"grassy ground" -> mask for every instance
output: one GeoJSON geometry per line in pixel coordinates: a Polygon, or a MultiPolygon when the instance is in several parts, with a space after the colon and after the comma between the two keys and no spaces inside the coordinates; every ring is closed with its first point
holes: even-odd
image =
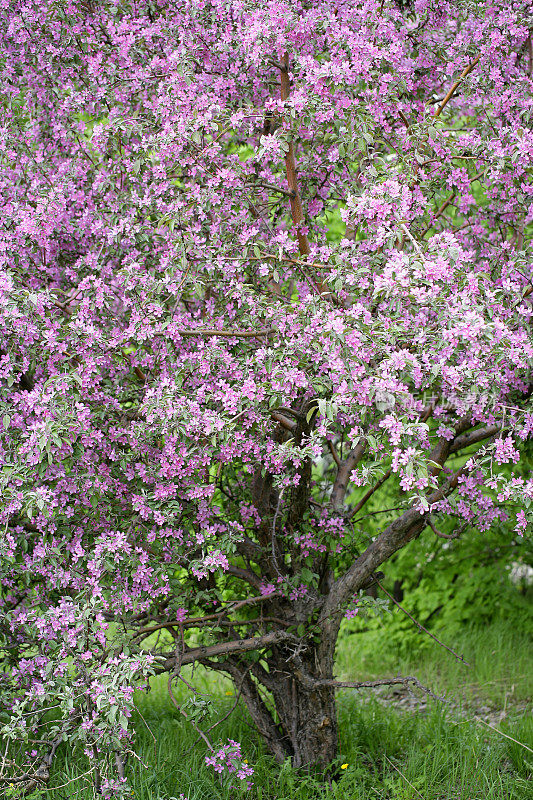
{"type": "MultiPolygon", "coordinates": [[[[281,769],[272,762],[250,725],[245,712],[239,708],[212,733],[215,741],[233,738],[242,743],[245,756],[255,770],[254,786],[248,793],[220,782],[204,762],[206,748],[168,700],[165,681],[156,679],[150,693],[139,697],[136,723],[139,755],[145,765],[130,759],[129,770],[134,796],[140,800],[171,800],[183,794],[190,800],[236,800],[245,796],[252,800],[480,800],[529,800],[533,795],[533,719],[527,708],[533,677],[533,648],[525,636],[508,625],[499,624],[482,630],[470,630],[452,643],[472,665],[468,668],[437,646],[426,649],[423,656],[398,662],[385,639],[365,641],[365,635],[344,636],[339,651],[338,674],[353,679],[398,674],[415,674],[435,691],[446,693],[451,706],[439,704],[403,705],[389,691],[376,698],[369,693],[346,692],[339,697],[340,755],[328,778],[297,774],[287,762],[281,769]]],[[[233,703],[230,686],[201,672],[194,677],[197,688],[214,698],[210,722],[223,718],[233,703]]],[[[91,792],[76,781],[47,793],[47,797],[89,799],[91,792]]],[[[56,786],[72,778],[81,765],[66,761],[55,781],[56,786]]]]}
{"type": "Polygon", "coordinates": [[[338,650],[337,674],[344,679],[372,678],[377,675],[416,675],[420,681],[438,694],[445,694],[453,703],[478,708],[484,706],[502,710],[531,700],[533,695],[533,644],[528,635],[528,627],[531,631],[531,618],[525,617],[512,624],[503,620],[481,628],[469,627],[461,635],[452,637],[445,631],[437,632],[442,642],[450,647],[466,661],[467,665],[456,659],[437,643],[432,641],[424,634],[414,633],[412,655],[400,657],[393,643],[387,641],[386,628],[361,634],[345,635],[338,650]],[[419,637],[424,646],[421,651],[417,646],[419,637]]]}

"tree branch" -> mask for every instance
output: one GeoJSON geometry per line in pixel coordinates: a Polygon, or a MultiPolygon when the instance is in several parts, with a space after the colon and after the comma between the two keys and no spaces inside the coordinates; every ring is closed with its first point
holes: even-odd
{"type": "Polygon", "coordinates": [[[231,565],[225,570],[225,572],[242,580],[260,590],[262,583],[261,578],[253,572],[254,571],[231,565]]]}
{"type": "Polygon", "coordinates": [[[235,330],[213,329],[205,329],[200,328],[196,329],[183,329],[176,332],[183,337],[198,336],[235,338],[250,338],[264,336],[272,336],[277,330],[273,328],[269,328],[246,331],[235,330]]]}
{"type": "Polygon", "coordinates": [[[496,424],[487,427],[471,431],[455,438],[451,444],[449,453],[452,454],[471,445],[490,438],[502,430],[502,424],[496,424]]]}
{"type": "Polygon", "coordinates": [[[370,498],[386,481],[392,473],[392,469],[389,469],[377,482],[374,486],[370,488],[352,510],[351,510],[349,519],[351,519],[357,514],[370,498]]]}
{"type": "MultiPolygon", "coordinates": [[[[395,552],[420,533],[426,525],[429,512],[421,514],[418,508],[410,508],[394,521],[380,534],[374,539],[365,552],[358,557],[344,574],[333,585],[323,607],[319,622],[338,612],[341,605],[347,598],[360,588],[375,570],[395,552]]],[[[464,466],[450,477],[443,486],[427,497],[429,506],[441,500],[456,488],[459,478],[465,470],[464,466]]]]}
{"type": "MultiPolygon", "coordinates": [[[[310,255],[310,245],[306,234],[301,231],[301,226],[304,220],[303,209],[298,187],[296,165],[293,142],[290,141],[285,157],[286,172],[288,185],[291,193],[290,198],[290,206],[293,223],[296,228],[299,251],[301,255],[310,255]]],[[[289,68],[289,55],[285,52],[280,69],[280,84],[281,100],[286,101],[290,95],[290,82],[288,74],[289,68]]]]}
{"type": "MultiPolygon", "coordinates": [[[[241,653],[262,648],[269,647],[280,642],[295,638],[292,634],[282,631],[273,631],[262,636],[243,639],[239,639],[208,646],[202,646],[189,650],[184,651],[180,662],[182,666],[196,662],[202,662],[219,656],[223,656],[232,653],[241,653]]],[[[175,655],[170,656],[166,656],[156,671],[157,674],[174,669],[175,665],[175,655]]]]}
{"type": "Polygon", "coordinates": [[[290,420],[277,411],[271,411],[271,417],[276,421],[284,428],[289,431],[293,431],[296,429],[297,425],[296,421],[290,420]]]}
{"type": "Polygon", "coordinates": [[[378,579],[376,582],[379,587],[384,593],[419,629],[428,635],[433,639],[442,647],[452,654],[457,659],[464,663],[467,666],[471,666],[464,658],[442,642],[438,638],[422,625],[408,612],[400,604],[382,585],[378,579]]]}
{"type": "Polygon", "coordinates": [[[361,460],[364,454],[366,447],[366,440],[360,440],[356,446],[351,451],[345,461],[341,463],[338,469],[337,474],[331,493],[330,500],[332,507],[336,510],[341,510],[347,490],[350,475],[353,470],[361,460]]]}
{"type": "Polygon", "coordinates": [[[321,680],[314,682],[317,686],[330,686],[335,689],[352,688],[356,689],[369,688],[375,688],[387,685],[405,685],[412,684],[434,699],[445,703],[445,698],[434,694],[430,689],[425,686],[414,676],[400,677],[385,679],[380,679],[372,681],[353,682],[349,681],[321,680]]]}
{"type": "Polygon", "coordinates": [[[465,68],[461,74],[458,79],[452,86],[447,93],[442,102],[434,114],[434,118],[439,117],[445,107],[452,98],[456,90],[460,84],[468,75],[474,68],[480,60],[480,56],[478,56],[470,65],[465,68]]]}

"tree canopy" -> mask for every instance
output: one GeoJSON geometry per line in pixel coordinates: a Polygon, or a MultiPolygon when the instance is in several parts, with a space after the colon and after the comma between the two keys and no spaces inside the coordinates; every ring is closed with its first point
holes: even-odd
{"type": "MultiPolygon", "coordinates": [[[[512,471],[532,430],[532,297],[533,19],[530,2],[343,0],[138,0],[2,0],[0,172],[0,437],[2,458],[0,646],[6,663],[0,682],[4,702],[3,735],[26,744],[27,762],[9,775],[29,791],[47,779],[58,746],[65,741],[88,755],[97,791],[107,797],[128,793],[121,753],[135,747],[130,717],[134,691],[153,673],[169,673],[169,692],[186,664],[202,663],[231,676],[272,753],[299,766],[328,763],[336,751],[334,652],[338,628],[385,561],[429,526],[436,536],[459,537],[468,527],[483,532],[508,520],[522,536],[532,521],[533,480],[512,471]],[[381,486],[395,501],[379,504],[381,486]]],[[[208,763],[246,785],[252,773],[237,744],[209,742],[208,763]]],[[[196,724],[194,695],[183,716],[196,724]]]]}

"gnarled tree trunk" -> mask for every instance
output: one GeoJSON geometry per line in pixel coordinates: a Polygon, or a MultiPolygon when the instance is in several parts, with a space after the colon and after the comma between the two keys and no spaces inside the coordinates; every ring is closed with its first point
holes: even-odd
{"type": "Polygon", "coordinates": [[[335,689],[330,685],[322,684],[333,679],[334,654],[340,621],[336,620],[324,626],[319,643],[312,638],[302,640],[298,646],[284,643],[273,646],[269,654],[262,662],[245,665],[242,659],[230,660],[224,664],[224,669],[231,675],[243,697],[251,717],[270,751],[280,764],[289,757],[294,768],[323,769],[334,760],[337,754],[338,734],[336,714],[335,689]]]}

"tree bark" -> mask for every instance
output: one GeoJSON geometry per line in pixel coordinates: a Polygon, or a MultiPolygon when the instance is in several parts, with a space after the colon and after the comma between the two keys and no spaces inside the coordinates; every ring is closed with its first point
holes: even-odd
{"type": "MultiPolygon", "coordinates": [[[[336,713],[335,689],[330,686],[312,686],[303,681],[296,671],[279,680],[273,694],[275,706],[286,740],[293,767],[310,769],[314,768],[323,769],[334,760],[337,754],[338,735],[336,713]]],[[[317,674],[316,667],[312,670],[315,652],[311,651],[303,661],[308,676],[315,681],[325,677],[322,673],[317,674]]],[[[333,677],[331,668],[328,676],[333,677]]]]}
{"type": "Polygon", "coordinates": [[[321,771],[334,760],[337,754],[338,734],[334,685],[319,685],[325,681],[333,681],[334,655],[339,623],[338,619],[323,625],[323,634],[319,643],[311,639],[303,639],[297,647],[281,642],[273,646],[263,663],[245,667],[243,661],[229,659],[222,668],[232,676],[237,690],[241,693],[253,721],[264,740],[268,749],[279,764],[290,758],[294,768],[321,771]]]}

